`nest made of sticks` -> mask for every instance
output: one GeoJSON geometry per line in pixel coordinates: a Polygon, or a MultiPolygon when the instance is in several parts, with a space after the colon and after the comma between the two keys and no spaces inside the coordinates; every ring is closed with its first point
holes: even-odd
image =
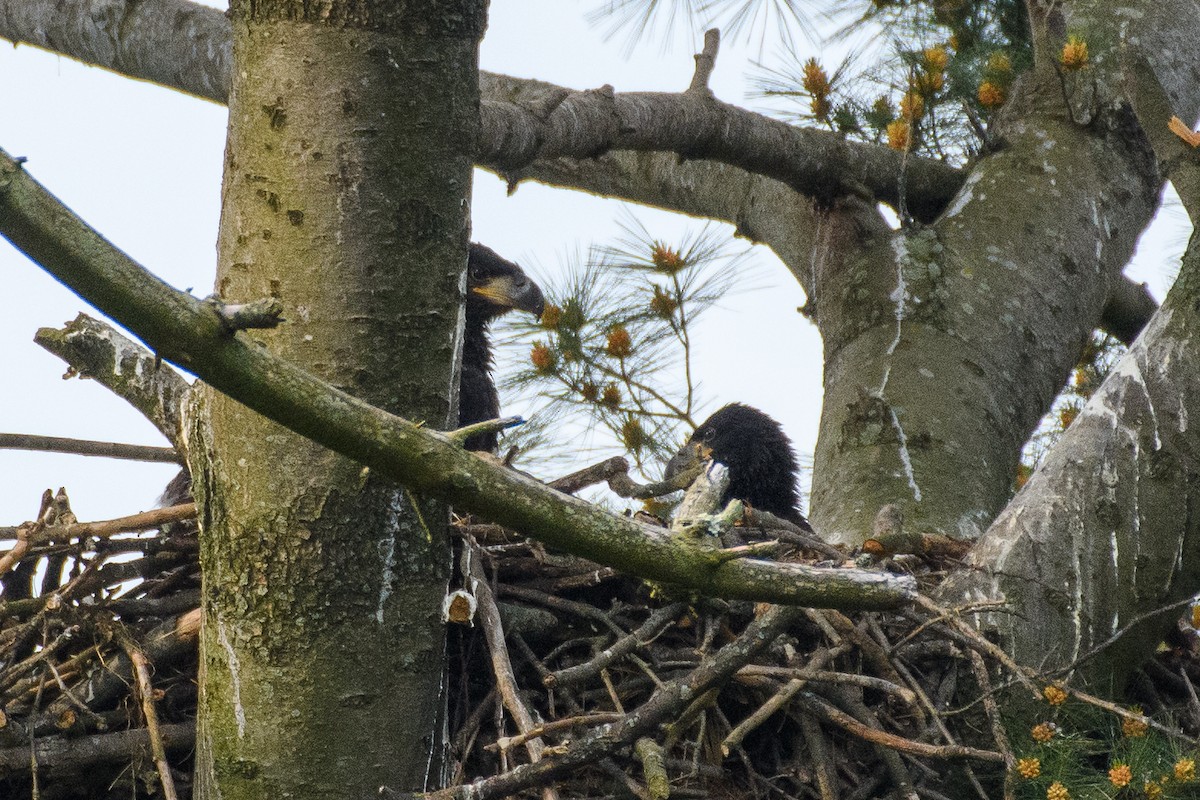
{"type": "MultiPolygon", "coordinates": [[[[688,797],[821,798],[1013,796],[1016,756],[1000,712],[1002,689],[1040,703],[1046,682],[1012,661],[959,617],[979,610],[945,611],[926,601],[901,613],[844,613],[679,596],[583,559],[557,554],[497,526],[459,519],[454,526],[459,588],[449,604],[451,785],[470,783],[475,797],[688,797]]],[[[36,520],[0,532],[8,542],[0,558],[0,796],[49,798],[188,797],[191,792],[200,590],[195,507],[187,503],[108,522],[79,523],[62,491],[44,497],[36,520]]],[[[1200,677],[1194,658],[1176,648],[1171,681],[1148,681],[1147,713],[1183,705],[1186,732],[1073,691],[1073,697],[1180,738],[1200,727],[1200,712],[1185,713],[1192,681],[1200,677]]],[[[937,566],[924,563],[925,581],[936,580],[937,566]]]]}

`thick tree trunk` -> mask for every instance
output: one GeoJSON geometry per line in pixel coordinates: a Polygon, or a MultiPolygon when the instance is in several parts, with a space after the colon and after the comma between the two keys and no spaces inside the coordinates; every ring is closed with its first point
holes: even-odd
{"type": "MultiPolygon", "coordinates": [[[[460,314],[468,228],[467,208],[478,107],[477,46],[484,25],[484,4],[476,0],[417,3],[333,3],[312,19],[295,20],[291,3],[235,3],[232,10],[235,60],[219,245],[218,297],[234,303],[272,295],[283,301],[288,325],[256,336],[273,352],[384,409],[445,429],[455,417],[460,314]]],[[[444,645],[440,610],[450,567],[445,504],[426,501],[209,390],[192,437],[192,465],[203,512],[204,620],[197,766],[199,797],[367,797],[383,786],[406,790],[430,789],[441,782],[444,645]]]]}
{"type": "Polygon", "coordinates": [[[1009,498],[1021,447],[1058,392],[1100,318],[1112,281],[1128,261],[1138,234],[1155,211],[1156,177],[1146,152],[1131,152],[1123,141],[1104,141],[1068,121],[1028,120],[1006,150],[983,161],[950,212],[929,229],[897,232],[878,240],[849,263],[818,276],[816,300],[825,347],[825,403],[815,460],[812,517],[817,529],[833,541],[857,543],[869,535],[875,512],[888,503],[900,504],[914,529],[977,538],[1009,498]],[[1053,191],[1051,180],[1077,190],[1053,191]]]}
{"type": "MultiPolygon", "coordinates": [[[[1200,324],[1196,311],[1200,290],[1200,237],[1193,235],[1178,278],[1163,306],[1032,477],[973,549],[969,566],[941,586],[941,600],[949,606],[982,601],[1004,602],[1003,612],[978,616],[979,623],[1000,638],[1019,660],[1110,695],[1123,691],[1127,680],[1178,619],[1200,582],[1195,550],[1200,532],[1200,446],[1191,422],[1200,411],[1200,375],[1194,355],[1200,324]]],[[[1121,52],[1129,98],[1193,220],[1197,219],[1200,162],[1166,127],[1173,112],[1194,120],[1200,63],[1179,36],[1196,21],[1197,4],[1152,6],[1142,20],[1147,27],[1138,34],[1141,52],[1121,52]]],[[[1078,18],[1074,23],[1087,30],[1096,22],[1078,18]]]]}
{"type": "MultiPolygon", "coordinates": [[[[1020,449],[1059,391],[1094,328],[1139,235],[1154,214],[1159,180],[1154,157],[1130,110],[1120,62],[1121,46],[1139,49],[1152,59],[1165,51],[1181,20],[1200,25],[1196,3],[1145,3],[1129,26],[1112,15],[1088,22],[1080,16],[1094,3],[1070,4],[1075,17],[1034,24],[1094,30],[1093,63],[1086,72],[1058,74],[1052,63],[1061,41],[1041,53],[1042,64],[1007,110],[1000,149],[977,164],[957,198],[933,226],[867,240],[860,256],[817,273],[813,289],[826,352],[825,401],[814,469],[812,522],[831,541],[859,543],[870,533],[872,519],[883,504],[896,503],[905,511],[906,529],[978,537],[1009,499],[1020,449]]],[[[1200,90],[1183,90],[1178,77],[1194,74],[1195,64],[1160,58],[1180,114],[1194,116],[1200,105],[1200,90]]]]}
{"type": "Polygon", "coordinates": [[[1162,308],[1038,470],[971,553],[972,569],[960,572],[942,587],[942,597],[949,606],[986,599],[1006,602],[1011,609],[979,617],[982,624],[999,634],[1021,663],[1076,673],[1097,691],[1115,694],[1181,614],[1180,603],[1195,595],[1200,579],[1200,564],[1195,556],[1200,537],[1200,443],[1191,427],[1200,416],[1200,365],[1195,357],[1200,321],[1195,309],[1200,295],[1200,237],[1193,236],[1181,273],[1162,308]]]}

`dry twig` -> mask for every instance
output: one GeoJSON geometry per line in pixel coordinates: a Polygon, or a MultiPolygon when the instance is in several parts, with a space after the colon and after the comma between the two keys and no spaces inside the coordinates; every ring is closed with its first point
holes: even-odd
{"type": "Polygon", "coordinates": [[[167,758],[155,706],[155,699],[148,661],[139,647],[122,627],[117,627],[115,631],[116,638],[132,663],[136,687],[147,729],[153,758],[158,772],[164,796],[169,800],[179,800],[167,758]]]}

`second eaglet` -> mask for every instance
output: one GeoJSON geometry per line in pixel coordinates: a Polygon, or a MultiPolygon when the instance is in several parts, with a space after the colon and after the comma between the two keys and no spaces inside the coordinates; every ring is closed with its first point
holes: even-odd
{"type": "Polygon", "coordinates": [[[668,462],[665,472],[666,479],[671,479],[699,459],[709,459],[728,468],[730,484],[722,499],[722,504],[734,499],[742,500],[755,510],[768,512],[810,531],[811,527],[802,513],[798,484],[798,463],[789,439],[778,422],[765,413],[747,405],[732,403],[718,410],[700,425],[685,444],[668,462]]]}
{"type": "MultiPolygon", "coordinates": [[[[464,337],[459,402],[459,427],[497,418],[500,414],[498,393],[491,375],[493,360],[488,333],[489,322],[514,309],[524,311],[540,318],[545,303],[542,291],[517,265],[503,258],[486,246],[472,242],[470,247],[467,282],[464,337]]],[[[497,432],[474,434],[463,443],[466,449],[476,451],[495,451],[498,440],[497,432]]]]}

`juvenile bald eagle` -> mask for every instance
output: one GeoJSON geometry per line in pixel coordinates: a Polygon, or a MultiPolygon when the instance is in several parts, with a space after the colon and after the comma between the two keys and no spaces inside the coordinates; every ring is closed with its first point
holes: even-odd
{"type": "Polygon", "coordinates": [[[685,444],[668,462],[665,472],[667,480],[681,472],[698,458],[708,458],[727,467],[731,483],[721,502],[739,499],[757,510],[769,512],[808,530],[812,530],[801,511],[798,487],[798,464],[789,439],[777,421],[761,411],[747,405],[732,403],[718,410],[700,425],[685,444]]]}
{"type": "MultiPolygon", "coordinates": [[[[540,288],[515,264],[504,259],[485,245],[471,243],[469,253],[462,368],[460,383],[460,426],[493,419],[499,416],[498,394],[491,376],[492,357],[487,327],[492,320],[513,309],[523,310],[540,317],[544,307],[544,299],[540,288]]],[[[170,483],[158,501],[166,506],[191,501],[191,482],[189,473],[185,468],[170,483]]],[[[496,450],[497,433],[470,436],[463,445],[467,450],[496,450]]]]}
{"type": "MultiPolygon", "coordinates": [[[[496,418],[499,414],[499,399],[491,374],[493,360],[487,327],[491,321],[513,309],[521,310],[540,317],[544,308],[544,297],[539,287],[515,264],[503,258],[486,246],[472,242],[470,247],[467,282],[464,337],[459,402],[459,425],[463,426],[496,418]]],[[[469,436],[464,445],[465,449],[493,451],[497,445],[497,433],[488,433],[469,436]]]]}

